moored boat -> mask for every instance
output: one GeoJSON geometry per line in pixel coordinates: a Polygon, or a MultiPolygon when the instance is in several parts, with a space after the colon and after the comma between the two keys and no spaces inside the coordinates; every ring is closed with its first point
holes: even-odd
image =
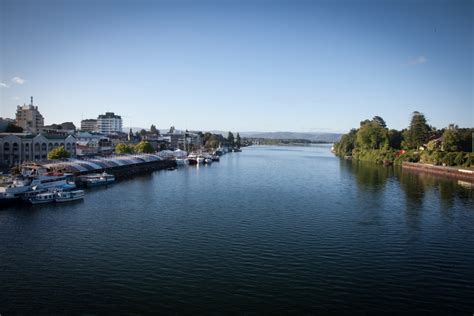
{"type": "Polygon", "coordinates": [[[29,201],[32,204],[39,204],[50,203],[55,202],[57,192],[56,194],[56,192],[48,191],[49,192],[39,193],[30,198],[29,201]]]}
{"type": "Polygon", "coordinates": [[[83,185],[87,187],[93,187],[106,185],[111,184],[115,182],[115,177],[114,175],[104,172],[102,173],[92,174],[81,176],[78,177],[78,182],[83,185]]]}
{"type": "Polygon", "coordinates": [[[80,200],[84,198],[84,190],[74,190],[72,191],[64,191],[58,192],[56,193],[55,202],[61,203],[62,202],[66,202],[80,200]]]}

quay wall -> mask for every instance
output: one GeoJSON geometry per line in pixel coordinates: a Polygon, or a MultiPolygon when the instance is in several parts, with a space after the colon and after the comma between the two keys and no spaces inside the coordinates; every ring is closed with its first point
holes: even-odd
{"type": "Polygon", "coordinates": [[[458,179],[474,183],[474,170],[465,169],[461,168],[453,167],[437,166],[429,164],[414,163],[408,162],[403,162],[402,167],[403,170],[426,173],[431,174],[437,176],[447,177],[449,178],[458,179]]]}

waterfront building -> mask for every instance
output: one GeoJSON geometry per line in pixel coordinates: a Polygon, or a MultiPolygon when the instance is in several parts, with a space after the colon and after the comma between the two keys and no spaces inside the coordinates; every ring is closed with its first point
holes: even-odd
{"type": "Polygon", "coordinates": [[[163,138],[169,140],[169,147],[172,149],[178,149],[187,150],[192,147],[198,147],[202,145],[202,141],[201,137],[199,133],[191,132],[186,131],[186,132],[175,130],[174,127],[171,127],[169,132],[163,135],[163,138]]]}
{"type": "Polygon", "coordinates": [[[81,121],[81,131],[88,132],[94,132],[98,131],[98,120],[96,119],[85,119],[81,121]]]}
{"type": "Polygon", "coordinates": [[[16,119],[16,125],[22,128],[26,132],[37,134],[42,132],[44,124],[44,120],[43,116],[39,113],[38,107],[33,105],[33,97],[31,97],[31,101],[29,105],[17,106],[16,119]]]}
{"type": "Polygon", "coordinates": [[[75,136],[77,140],[76,147],[76,152],[77,156],[83,156],[106,155],[113,153],[114,148],[113,144],[110,138],[102,134],[96,133],[82,132],[78,132],[75,136]]]}
{"type": "Polygon", "coordinates": [[[64,136],[60,135],[39,134],[37,135],[26,133],[0,133],[0,164],[7,165],[13,165],[27,161],[35,161],[47,159],[48,152],[57,147],[63,146],[74,157],[76,153],[76,138],[71,135],[64,136]]]}
{"type": "Polygon", "coordinates": [[[106,112],[106,113],[98,116],[97,123],[97,130],[101,133],[107,135],[119,133],[123,132],[122,131],[122,120],[121,116],[117,115],[116,116],[114,112],[106,112]]]}

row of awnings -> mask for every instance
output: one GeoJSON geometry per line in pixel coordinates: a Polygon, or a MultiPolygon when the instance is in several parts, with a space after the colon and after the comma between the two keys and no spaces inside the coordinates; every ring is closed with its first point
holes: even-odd
{"type": "Polygon", "coordinates": [[[154,154],[135,154],[133,155],[120,155],[108,157],[98,157],[83,159],[70,158],[64,161],[60,161],[46,164],[44,166],[49,169],[59,169],[74,173],[79,172],[84,172],[105,169],[123,166],[132,165],[162,160],[162,158],[154,154]]]}

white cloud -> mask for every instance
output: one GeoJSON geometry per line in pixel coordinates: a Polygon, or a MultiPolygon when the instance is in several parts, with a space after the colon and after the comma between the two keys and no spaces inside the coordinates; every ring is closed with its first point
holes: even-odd
{"type": "Polygon", "coordinates": [[[417,65],[424,64],[428,62],[428,59],[424,56],[418,56],[417,58],[413,59],[408,62],[409,65],[417,65]]]}
{"type": "Polygon", "coordinates": [[[20,97],[16,96],[15,96],[10,99],[14,100],[20,100],[20,97]]]}
{"type": "Polygon", "coordinates": [[[20,85],[24,84],[26,80],[16,76],[17,77],[14,77],[11,79],[13,83],[20,85]]]}
{"type": "Polygon", "coordinates": [[[9,88],[9,85],[6,84],[2,82],[0,82],[0,87],[5,88],[9,88]]]}

